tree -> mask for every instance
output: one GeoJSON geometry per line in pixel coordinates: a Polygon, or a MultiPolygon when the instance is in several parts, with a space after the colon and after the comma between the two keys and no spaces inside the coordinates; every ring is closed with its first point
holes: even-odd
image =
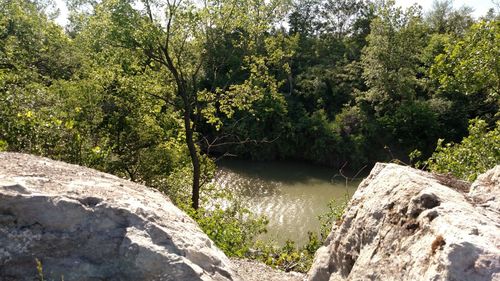
{"type": "Polygon", "coordinates": [[[320,27],[328,33],[339,39],[341,39],[352,31],[352,27],[356,21],[362,14],[365,7],[364,1],[356,0],[326,0],[321,3],[320,13],[321,17],[321,22],[320,27]]]}
{"type": "Polygon", "coordinates": [[[294,2],[290,13],[288,16],[289,30],[290,34],[301,34],[304,36],[316,35],[318,32],[319,17],[320,1],[318,0],[300,0],[294,2]]]}
{"type": "Polygon", "coordinates": [[[429,144],[435,143],[441,132],[437,109],[444,105],[435,101],[430,101],[426,73],[426,65],[432,62],[434,53],[439,51],[439,44],[443,40],[437,40],[431,47],[427,48],[429,40],[428,29],[422,18],[421,9],[417,6],[412,6],[405,10],[396,7],[394,1],[379,1],[376,10],[376,18],[372,21],[370,33],[367,38],[368,44],[363,50],[361,62],[363,66],[363,77],[368,88],[366,91],[360,91],[356,98],[357,104],[367,116],[369,125],[367,125],[370,142],[379,145],[380,151],[389,149],[387,156],[405,159],[409,152],[414,149],[420,149],[426,157],[431,153],[433,148],[429,144]]]}
{"type": "Polygon", "coordinates": [[[141,49],[148,61],[148,66],[162,73],[162,81],[165,91],[161,93],[149,93],[166,105],[170,105],[181,114],[185,136],[185,142],[188,149],[192,165],[192,207],[198,210],[202,170],[199,149],[197,145],[197,134],[202,123],[207,122],[219,127],[221,122],[220,114],[231,117],[235,110],[248,109],[252,103],[265,95],[268,91],[277,91],[278,81],[273,78],[268,68],[276,59],[272,55],[280,56],[284,54],[266,52],[263,56],[259,51],[262,47],[272,45],[264,38],[285,11],[285,3],[281,1],[236,1],[232,0],[206,1],[202,3],[178,0],[156,1],[145,0],[136,5],[131,1],[121,0],[107,0],[93,6],[94,16],[100,18],[93,23],[101,21],[103,26],[95,28],[94,32],[104,32],[109,34],[111,44],[132,49],[141,49]],[[216,47],[221,37],[235,35],[235,43],[246,50],[240,67],[246,70],[244,81],[233,81],[230,76],[224,86],[204,89],[205,67],[209,60],[208,53],[216,47]]]}
{"type": "Polygon", "coordinates": [[[483,21],[473,25],[463,38],[448,43],[445,47],[444,53],[437,56],[434,64],[430,70],[430,75],[437,87],[436,96],[444,98],[453,102],[455,113],[451,113],[456,116],[464,116],[470,119],[477,117],[482,117],[490,122],[498,117],[498,111],[500,104],[500,56],[500,47],[498,43],[500,39],[500,21],[494,20],[492,21],[483,21]],[[457,115],[456,111],[464,113],[457,115]]]}
{"type": "Polygon", "coordinates": [[[0,1],[0,121],[0,137],[11,150],[42,154],[48,150],[57,148],[57,140],[61,135],[53,112],[52,116],[48,107],[56,103],[56,99],[50,89],[57,80],[71,78],[78,65],[78,59],[75,55],[74,46],[58,26],[49,19],[44,12],[48,4],[40,1],[14,1],[0,1]]]}
{"type": "Polygon", "coordinates": [[[369,89],[357,98],[359,102],[368,103],[379,117],[392,110],[398,105],[405,101],[411,101],[415,99],[420,86],[417,76],[418,72],[419,54],[424,47],[426,41],[425,30],[421,20],[420,10],[415,5],[404,11],[395,6],[394,1],[384,1],[379,6],[376,18],[371,23],[371,33],[367,36],[368,44],[363,51],[362,62],[364,68],[363,77],[369,89]]]}
{"type": "Polygon", "coordinates": [[[467,6],[463,6],[458,9],[453,9],[453,0],[434,0],[432,8],[426,16],[426,21],[430,26],[433,31],[440,34],[449,33],[456,35],[462,36],[468,29],[472,25],[473,21],[472,15],[473,9],[467,6]]]}

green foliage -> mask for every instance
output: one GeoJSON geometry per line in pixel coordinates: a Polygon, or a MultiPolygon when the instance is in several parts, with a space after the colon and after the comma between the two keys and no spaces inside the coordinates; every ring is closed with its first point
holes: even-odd
{"type": "Polygon", "coordinates": [[[500,21],[483,21],[472,26],[463,39],[448,44],[445,49],[445,53],[436,57],[436,63],[431,69],[431,74],[438,80],[440,85],[439,90],[442,94],[473,96],[477,98],[483,95],[487,99],[481,98],[482,102],[488,101],[497,102],[500,98],[500,63],[497,59],[500,55],[500,48],[498,42],[500,39],[500,21]]]}
{"type": "Polygon", "coordinates": [[[7,151],[8,147],[7,142],[3,140],[0,140],[0,152],[5,151],[7,151]]]}
{"type": "Polygon", "coordinates": [[[429,79],[428,87],[431,91],[432,98],[427,101],[431,109],[435,112],[436,120],[439,124],[437,134],[440,139],[435,153],[428,162],[430,169],[439,172],[450,172],[456,176],[469,181],[473,180],[480,171],[485,171],[488,162],[491,166],[491,160],[487,158],[481,160],[482,155],[494,155],[492,147],[485,146],[483,151],[477,142],[485,136],[474,135],[479,131],[484,131],[487,126],[481,121],[474,121],[469,128],[469,136],[463,140],[463,145],[443,144],[450,141],[458,141],[466,136],[468,120],[474,118],[480,118],[486,121],[486,124],[493,125],[498,118],[498,111],[500,104],[498,84],[500,64],[497,58],[500,54],[500,50],[497,43],[500,37],[499,20],[479,21],[461,33],[461,37],[440,34],[434,36],[428,47],[428,59],[434,54],[435,58],[428,71],[429,79]]]}
{"type": "Polygon", "coordinates": [[[483,173],[489,169],[500,163],[500,121],[496,121],[496,126],[489,132],[487,124],[484,120],[476,119],[470,121],[469,131],[469,135],[458,144],[450,143],[444,144],[442,139],[439,140],[436,151],[427,162],[429,169],[436,172],[443,173],[450,173],[458,178],[468,181],[474,181],[479,174],[483,173]]]}
{"type": "Polygon", "coordinates": [[[255,244],[255,248],[249,256],[250,258],[258,260],[270,266],[287,272],[292,271],[303,272],[307,272],[312,264],[314,256],[314,252],[311,253],[310,250],[319,248],[319,243],[317,239],[317,236],[310,232],[309,234],[310,244],[300,248],[297,248],[294,242],[290,240],[287,240],[284,246],[280,247],[272,244],[259,241],[255,244]]]}
{"type": "Polygon", "coordinates": [[[500,104],[500,61],[496,58],[500,57],[500,48],[498,42],[500,38],[500,20],[491,21],[482,21],[475,24],[466,32],[465,36],[447,43],[442,54],[436,56],[434,65],[429,70],[431,80],[436,86],[435,96],[452,102],[450,109],[442,113],[452,128],[460,133],[458,137],[463,137],[467,124],[467,119],[478,117],[486,120],[492,124],[497,117],[500,104]]]}
{"type": "Polygon", "coordinates": [[[433,149],[430,145],[435,142],[440,133],[436,114],[432,108],[425,102],[416,101],[414,102],[406,102],[402,104],[390,115],[386,115],[378,120],[387,132],[396,138],[395,143],[405,148],[406,151],[412,151],[418,149],[427,153],[433,149]]]}
{"type": "Polygon", "coordinates": [[[60,27],[48,20],[46,16],[40,11],[35,3],[24,1],[7,1],[3,6],[0,24],[2,35],[0,42],[0,120],[0,138],[5,142],[9,150],[22,151],[36,154],[47,155],[76,162],[67,155],[77,153],[73,150],[78,144],[79,135],[73,130],[74,124],[69,115],[76,110],[59,107],[59,103],[63,102],[57,94],[57,89],[60,81],[71,77],[78,66],[79,60],[72,43],[65,35],[60,27]]]}
{"type": "Polygon", "coordinates": [[[460,35],[464,33],[470,26],[473,22],[472,14],[474,10],[470,7],[464,5],[458,9],[453,9],[453,0],[434,0],[432,8],[426,16],[426,20],[432,30],[433,31],[440,34],[446,33],[450,33],[460,35]]]}
{"type": "Polygon", "coordinates": [[[378,16],[371,22],[371,32],[367,38],[368,44],[363,50],[362,64],[364,68],[363,76],[369,89],[358,97],[358,103],[368,103],[378,116],[382,116],[393,111],[396,107],[404,102],[413,101],[416,97],[419,90],[420,84],[417,78],[419,58],[419,54],[426,44],[425,27],[422,21],[420,10],[413,6],[405,11],[396,7],[393,1],[382,1],[385,3],[379,7],[378,16]]]}
{"type": "Polygon", "coordinates": [[[254,243],[256,236],[266,231],[267,219],[262,216],[256,216],[247,208],[241,199],[235,197],[229,192],[222,190],[218,190],[214,187],[210,188],[206,187],[203,192],[204,201],[201,208],[197,210],[190,209],[189,212],[203,230],[227,256],[243,257],[254,243]]]}
{"type": "Polygon", "coordinates": [[[345,212],[349,200],[347,197],[339,201],[335,199],[331,200],[328,204],[328,211],[323,214],[321,214],[318,218],[321,224],[320,234],[322,239],[320,240],[325,241],[327,237],[330,233],[333,225],[342,223],[342,218],[345,212]]]}

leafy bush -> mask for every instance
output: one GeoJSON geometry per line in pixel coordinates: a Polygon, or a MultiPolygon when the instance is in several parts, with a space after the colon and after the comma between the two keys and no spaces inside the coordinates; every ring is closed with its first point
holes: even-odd
{"type": "Polygon", "coordinates": [[[288,240],[286,241],[284,246],[280,247],[274,244],[268,242],[258,241],[254,244],[255,249],[251,252],[249,252],[249,258],[258,260],[270,266],[287,272],[291,271],[302,272],[307,272],[311,266],[314,256],[315,251],[322,245],[315,234],[309,231],[309,242],[304,246],[299,248],[296,246],[294,241],[288,240]]]}
{"type": "Polygon", "coordinates": [[[344,214],[347,207],[348,199],[347,194],[344,199],[340,201],[335,199],[331,200],[328,204],[328,211],[318,217],[321,224],[320,234],[321,236],[321,242],[325,241],[329,234],[332,228],[333,224],[342,223],[342,217],[344,214]]]}
{"type": "Polygon", "coordinates": [[[257,235],[266,232],[266,228],[268,221],[266,217],[253,214],[245,205],[241,199],[236,197],[232,193],[217,188],[208,184],[202,191],[202,207],[195,211],[186,203],[185,207],[189,206],[188,212],[198,223],[201,228],[210,238],[226,255],[230,256],[243,257],[253,245],[257,235]]]}
{"type": "Polygon", "coordinates": [[[0,139],[0,152],[2,151],[6,151],[8,148],[7,142],[4,141],[0,139]]]}
{"type": "Polygon", "coordinates": [[[232,204],[227,209],[218,204],[214,209],[206,209],[200,208],[196,213],[194,217],[202,229],[210,238],[226,255],[230,256],[243,257],[248,251],[253,244],[254,239],[257,235],[266,231],[267,219],[264,217],[257,217],[247,209],[237,204],[232,204]]]}
{"type": "Polygon", "coordinates": [[[440,138],[435,152],[427,162],[430,170],[442,173],[450,173],[459,178],[464,180],[471,181],[475,180],[479,174],[483,173],[489,169],[500,163],[500,121],[496,121],[496,127],[489,132],[487,124],[484,120],[478,119],[474,119],[470,121],[469,132],[469,136],[463,139],[460,144],[448,143],[443,146],[443,140],[440,138]]]}
{"type": "Polygon", "coordinates": [[[434,144],[439,135],[439,126],[437,122],[436,115],[427,102],[416,101],[414,102],[407,102],[402,104],[390,114],[383,116],[380,120],[381,124],[394,139],[393,143],[399,145],[409,151],[416,149],[422,150],[427,157],[432,152],[433,147],[428,144],[434,144]]]}

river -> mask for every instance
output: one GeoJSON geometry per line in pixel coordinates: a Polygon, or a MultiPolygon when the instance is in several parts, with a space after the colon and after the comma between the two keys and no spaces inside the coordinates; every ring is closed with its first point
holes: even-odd
{"type": "Polygon", "coordinates": [[[258,239],[277,242],[280,246],[288,239],[295,241],[298,245],[302,245],[308,241],[308,231],[314,231],[319,233],[320,225],[318,216],[325,213],[328,209],[327,205],[330,200],[335,199],[339,202],[351,197],[361,179],[346,182],[337,170],[298,162],[254,162],[239,160],[225,160],[218,163],[218,169],[215,180],[217,185],[235,192],[243,198],[254,213],[265,215],[269,218],[268,232],[261,235],[258,239]]]}

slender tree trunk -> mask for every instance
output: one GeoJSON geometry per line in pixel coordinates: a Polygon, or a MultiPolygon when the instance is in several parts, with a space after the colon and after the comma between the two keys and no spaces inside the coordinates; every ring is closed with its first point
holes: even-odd
{"type": "Polygon", "coordinates": [[[201,174],[200,163],[194,139],[194,134],[193,129],[191,123],[191,113],[192,109],[186,96],[182,95],[184,104],[184,125],[186,133],[186,142],[190,155],[193,168],[192,191],[192,196],[191,198],[192,202],[192,206],[196,211],[199,207],[200,181],[201,174]]]}
{"type": "MultiPolygon", "coordinates": [[[[181,97],[183,104],[183,114],[186,137],[186,144],[188,148],[193,168],[192,191],[192,206],[196,211],[199,207],[200,187],[200,182],[201,172],[200,163],[194,139],[194,130],[191,124],[191,117],[193,110],[190,98],[189,90],[187,86],[187,82],[181,72],[179,72],[171,57],[169,48],[170,38],[170,29],[172,20],[172,16],[170,16],[167,23],[166,32],[165,45],[159,48],[163,55],[160,61],[164,64],[174,77],[177,85],[177,95],[181,97]]],[[[174,12],[176,8],[176,4],[172,4],[168,4],[170,12],[174,12]]],[[[149,2],[146,2],[148,11],[152,22],[152,19],[149,2]]],[[[194,98],[196,95],[195,86],[193,83],[193,89],[194,98]]]]}

